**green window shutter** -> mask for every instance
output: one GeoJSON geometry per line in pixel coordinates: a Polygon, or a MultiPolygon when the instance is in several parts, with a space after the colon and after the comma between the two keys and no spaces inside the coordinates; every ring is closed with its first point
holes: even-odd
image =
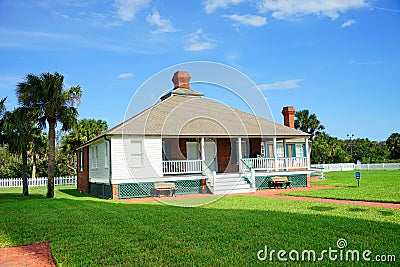
{"type": "Polygon", "coordinates": [[[296,157],[296,145],[294,144],[292,144],[292,157],[296,157]]]}
{"type": "Polygon", "coordinates": [[[307,157],[306,152],[306,144],[303,144],[303,157],[307,157]]]}

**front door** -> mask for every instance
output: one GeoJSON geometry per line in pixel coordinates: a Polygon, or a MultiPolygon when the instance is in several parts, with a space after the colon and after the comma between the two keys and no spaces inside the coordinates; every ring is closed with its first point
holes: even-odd
{"type": "Polygon", "coordinates": [[[218,171],[217,168],[217,145],[215,141],[211,139],[206,139],[204,143],[205,159],[205,164],[213,171],[218,171]]]}

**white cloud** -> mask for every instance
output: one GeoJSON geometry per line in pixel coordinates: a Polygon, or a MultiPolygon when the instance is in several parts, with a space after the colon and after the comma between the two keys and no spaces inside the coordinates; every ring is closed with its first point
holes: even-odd
{"type": "Polygon", "coordinates": [[[267,18],[265,17],[254,15],[249,14],[241,15],[234,14],[230,15],[224,15],[224,17],[226,17],[232,20],[243,24],[252,26],[256,27],[260,27],[266,24],[267,22],[267,18]]]}
{"type": "Polygon", "coordinates": [[[356,20],[352,19],[351,19],[347,21],[342,24],[341,27],[342,28],[350,27],[352,25],[356,23],[356,20]]]}
{"type": "Polygon", "coordinates": [[[199,28],[198,30],[193,33],[189,34],[185,36],[185,40],[186,46],[185,44],[184,49],[187,51],[199,51],[211,49],[215,45],[216,41],[211,39],[203,32],[202,28],[199,28]]]}
{"type": "Polygon", "coordinates": [[[125,72],[127,73],[120,73],[118,76],[118,78],[125,79],[129,79],[134,77],[134,74],[130,72],[125,72]]]}
{"type": "Polygon", "coordinates": [[[347,1],[339,0],[301,0],[303,1],[295,0],[264,0],[260,7],[260,12],[265,13],[272,12],[272,16],[276,18],[283,19],[290,17],[302,16],[311,14],[318,15],[326,16],[332,19],[336,19],[341,13],[351,9],[361,8],[365,8],[369,6],[369,0],[345,0],[347,1]]]}
{"type": "Polygon", "coordinates": [[[168,19],[165,19],[161,17],[159,12],[157,11],[154,12],[154,13],[147,16],[146,19],[146,20],[150,25],[157,26],[157,29],[151,32],[156,33],[163,33],[174,32],[178,31],[172,24],[168,19]]]}
{"type": "Polygon", "coordinates": [[[207,14],[210,14],[214,12],[219,8],[223,8],[225,9],[229,7],[230,6],[237,5],[241,3],[248,1],[246,0],[204,0],[203,3],[204,8],[207,14]]]}
{"type": "Polygon", "coordinates": [[[114,3],[114,7],[116,8],[117,12],[117,17],[122,20],[125,21],[129,21],[133,20],[136,14],[139,10],[147,7],[151,1],[152,0],[115,0],[114,3]]]}
{"type": "Polygon", "coordinates": [[[261,84],[257,86],[262,90],[281,90],[294,89],[299,87],[299,83],[304,80],[302,79],[291,79],[293,80],[280,81],[272,83],[262,84],[261,84]]]}

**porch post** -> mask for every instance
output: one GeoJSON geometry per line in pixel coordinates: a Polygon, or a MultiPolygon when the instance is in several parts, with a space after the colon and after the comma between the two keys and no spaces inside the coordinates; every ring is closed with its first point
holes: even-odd
{"type": "Polygon", "coordinates": [[[288,161],[287,157],[286,144],[286,139],[283,139],[283,144],[284,160],[284,168],[287,172],[288,168],[288,161]]]}
{"type": "Polygon", "coordinates": [[[274,157],[275,171],[278,171],[279,169],[278,165],[277,152],[277,138],[275,137],[273,138],[274,152],[274,157]]]}
{"type": "Polygon", "coordinates": [[[201,159],[204,163],[205,161],[205,150],[204,137],[201,137],[201,145],[200,143],[201,149],[201,159]]]}
{"type": "Polygon", "coordinates": [[[311,168],[310,155],[309,142],[308,138],[305,138],[306,155],[307,159],[307,169],[309,170],[311,168]]]}
{"type": "Polygon", "coordinates": [[[243,171],[242,170],[242,150],[241,137],[239,137],[238,140],[238,160],[239,172],[243,171]]]}

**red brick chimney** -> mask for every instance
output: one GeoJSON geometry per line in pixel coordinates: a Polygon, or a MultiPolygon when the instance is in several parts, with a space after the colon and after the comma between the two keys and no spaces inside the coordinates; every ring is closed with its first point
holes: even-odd
{"type": "Polygon", "coordinates": [[[189,82],[191,78],[190,74],[188,72],[184,71],[176,71],[173,76],[172,81],[174,84],[174,89],[179,88],[189,88],[189,82]]]}
{"type": "Polygon", "coordinates": [[[284,125],[290,127],[290,128],[294,128],[294,120],[295,110],[292,106],[288,106],[283,108],[282,113],[284,117],[284,125]]]}

